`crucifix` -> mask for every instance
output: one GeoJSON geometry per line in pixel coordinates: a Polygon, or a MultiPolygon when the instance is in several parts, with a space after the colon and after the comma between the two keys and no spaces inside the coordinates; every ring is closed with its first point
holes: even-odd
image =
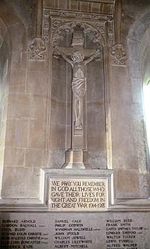
{"type": "Polygon", "coordinates": [[[86,93],[87,87],[87,69],[86,65],[91,62],[95,58],[100,56],[100,50],[92,49],[84,49],[84,34],[80,27],[76,27],[76,29],[74,29],[72,43],[70,48],[59,47],[57,46],[55,47],[55,51],[57,54],[62,56],[64,60],[70,64],[72,68],[72,83],[71,83],[73,98],[72,111],[73,115],[72,120],[73,120],[72,125],[72,144],[70,149],[66,153],[66,159],[65,168],[85,168],[84,163],[84,150],[83,146],[84,132],[84,107],[83,109],[84,103],[84,98],[86,93]]]}

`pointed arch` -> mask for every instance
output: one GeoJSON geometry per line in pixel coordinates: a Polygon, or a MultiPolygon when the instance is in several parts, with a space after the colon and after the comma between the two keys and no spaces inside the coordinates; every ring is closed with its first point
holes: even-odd
{"type": "Polygon", "coordinates": [[[128,34],[127,41],[128,48],[129,68],[129,73],[131,82],[132,90],[132,98],[135,110],[136,115],[135,115],[134,119],[135,137],[134,135],[136,149],[138,157],[139,165],[139,170],[141,173],[145,173],[150,170],[149,169],[149,163],[148,148],[147,144],[145,124],[144,120],[143,99],[143,63],[144,61],[146,48],[149,46],[149,42],[147,38],[146,39],[146,34],[149,30],[150,32],[150,11],[147,11],[143,13],[139,19],[137,19],[130,29],[128,34]]]}

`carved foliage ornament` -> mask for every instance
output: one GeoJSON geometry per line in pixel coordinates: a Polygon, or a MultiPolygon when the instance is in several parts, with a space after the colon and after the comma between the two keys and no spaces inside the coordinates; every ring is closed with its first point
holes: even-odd
{"type": "Polygon", "coordinates": [[[63,20],[52,19],[52,27],[51,25],[52,33],[51,31],[52,36],[53,46],[56,46],[58,41],[59,40],[63,40],[64,38],[65,33],[69,32],[73,33],[74,28],[77,26],[79,26],[84,29],[84,33],[91,38],[93,42],[98,44],[103,45],[105,44],[105,29],[104,25],[106,24],[95,23],[94,25],[91,25],[91,23],[86,22],[77,22],[79,21],[70,22],[63,20]]]}
{"type": "MultiPolygon", "coordinates": [[[[30,61],[31,60],[46,60],[47,44],[49,42],[50,36],[49,38],[50,32],[50,15],[52,15],[51,22],[51,37],[53,42],[53,46],[57,45],[58,40],[64,39],[65,32],[69,32],[73,33],[73,30],[76,25],[80,25],[84,30],[87,36],[93,40],[93,42],[99,44],[104,45],[106,40],[105,33],[105,22],[109,20],[108,19],[107,15],[100,23],[100,15],[94,15],[92,16],[86,15],[85,17],[85,13],[76,13],[65,12],[64,11],[63,16],[67,17],[74,14],[76,15],[78,14],[83,19],[83,17],[91,20],[91,17],[95,20],[95,22],[91,24],[92,23],[87,20],[86,22],[81,22],[77,21],[69,22],[65,19],[62,18],[61,20],[53,17],[53,14],[55,14],[56,16],[56,13],[53,13],[48,9],[44,9],[43,12],[43,19],[42,38],[38,37],[33,39],[29,45],[28,52],[30,61]]],[[[62,16],[62,12],[57,11],[58,16],[62,16]]]]}
{"type": "Polygon", "coordinates": [[[112,54],[113,65],[126,65],[126,62],[127,58],[125,50],[122,44],[116,44],[112,47],[111,56],[112,54]]]}
{"type": "Polygon", "coordinates": [[[44,41],[42,38],[37,38],[39,37],[35,38],[34,38],[29,45],[28,51],[29,53],[29,59],[32,60],[45,60],[46,58],[46,53],[47,49],[44,41]]]}

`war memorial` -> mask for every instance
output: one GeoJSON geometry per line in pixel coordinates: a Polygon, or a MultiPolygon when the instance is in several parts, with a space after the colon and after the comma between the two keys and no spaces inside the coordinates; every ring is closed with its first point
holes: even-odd
{"type": "Polygon", "coordinates": [[[145,117],[143,105],[144,97],[142,88],[150,83],[150,0],[29,0],[0,0],[0,7],[0,249],[150,249],[150,171],[149,150],[145,117]]]}

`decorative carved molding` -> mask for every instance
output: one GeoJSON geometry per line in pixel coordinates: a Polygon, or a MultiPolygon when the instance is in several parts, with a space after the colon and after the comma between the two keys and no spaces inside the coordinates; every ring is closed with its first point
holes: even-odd
{"type": "Polygon", "coordinates": [[[37,0],[36,7],[36,13],[37,11],[36,16],[36,37],[41,37],[42,35],[42,26],[43,12],[43,0],[37,0]]]}
{"type": "Polygon", "coordinates": [[[114,65],[126,65],[126,62],[127,58],[125,50],[122,44],[115,44],[112,48],[111,54],[112,56],[112,60],[114,65]]]}
{"type": "Polygon", "coordinates": [[[57,16],[65,18],[71,18],[86,19],[84,20],[89,19],[87,20],[92,19],[90,20],[106,21],[112,18],[112,15],[106,15],[108,14],[103,15],[92,13],[88,13],[82,12],[72,11],[74,12],[67,10],[69,11],[63,10],[50,10],[52,9],[49,10],[52,17],[53,16],[57,17],[57,16]]]}
{"type": "Polygon", "coordinates": [[[48,43],[51,38],[53,45],[55,46],[58,44],[56,44],[58,40],[64,39],[64,32],[73,32],[73,28],[77,25],[79,25],[83,27],[84,31],[87,35],[92,36],[93,42],[98,44],[105,45],[106,43],[106,23],[107,23],[111,22],[109,26],[109,37],[111,41],[107,42],[112,45],[113,27],[112,29],[112,15],[106,15],[108,14],[103,15],[101,14],[89,13],[65,10],[44,9],[43,12],[43,30],[42,35],[45,42],[48,43]]]}
{"type": "Polygon", "coordinates": [[[32,60],[45,60],[46,58],[46,53],[47,49],[44,41],[42,38],[37,38],[37,37],[33,39],[29,45],[28,51],[29,59],[32,60]]]}
{"type": "Polygon", "coordinates": [[[114,6],[115,0],[111,0],[91,1],[93,2],[86,0],[87,1],[81,0],[67,0],[63,5],[62,0],[52,0],[54,1],[50,1],[45,5],[49,8],[57,10],[63,10],[65,9],[67,11],[72,10],[70,11],[86,12],[91,13],[93,12],[99,14],[113,14],[114,8],[114,6]]]}
{"type": "Polygon", "coordinates": [[[111,51],[112,59],[113,64],[118,66],[122,65],[126,65],[127,56],[126,53],[125,49],[122,43],[121,34],[121,30],[122,12],[122,0],[116,0],[115,5],[114,23],[114,36],[115,44],[113,46],[111,51]]]}
{"type": "Polygon", "coordinates": [[[74,27],[78,25],[82,27],[84,29],[84,33],[86,33],[89,37],[92,36],[92,38],[93,42],[102,45],[104,45],[106,40],[105,33],[105,22],[104,24],[96,22],[97,23],[92,24],[87,22],[71,21],[69,22],[63,19],[62,20],[52,19],[51,22],[51,32],[53,45],[56,46],[58,40],[63,40],[64,38],[64,32],[69,32],[73,33],[73,31],[74,27]]]}
{"type": "Polygon", "coordinates": [[[36,7],[36,37],[29,43],[28,50],[28,56],[29,60],[41,60],[41,61],[46,59],[46,55],[47,49],[45,42],[45,41],[42,36],[43,32],[43,28],[42,24],[43,20],[45,21],[44,26],[45,28],[46,26],[46,21],[43,17],[43,0],[37,0],[36,7]]]}
{"type": "Polygon", "coordinates": [[[46,43],[50,42],[49,41],[49,36],[50,22],[50,14],[49,10],[45,9],[43,11],[43,22],[42,35],[43,39],[45,42],[46,43]]]}
{"type": "Polygon", "coordinates": [[[0,17],[0,48],[2,46],[5,36],[6,38],[6,33],[8,32],[8,28],[4,23],[0,17]]]}
{"type": "Polygon", "coordinates": [[[108,23],[107,29],[108,35],[108,46],[111,47],[113,46],[114,42],[114,23],[113,19],[109,20],[108,23]]]}
{"type": "Polygon", "coordinates": [[[76,25],[80,25],[84,30],[84,33],[96,44],[104,46],[106,45],[106,40],[109,45],[109,47],[111,47],[113,43],[114,35],[113,24],[113,20],[112,15],[106,15],[108,14],[103,15],[92,13],[79,12],[75,11],[50,9],[44,9],[43,12],[43,20],[42,37],[45,42],[46,47],[51,39],[51,44],[53,44],[53,47],[58,46],[57,42],[63,40],[66,32],[70,32],[73,33],[73,30],[76,25]],[[106,33],[108,33],[108,39],[106,34],[106,33]],[[106,29],[106,23],[108,24],[106,29]]]}

